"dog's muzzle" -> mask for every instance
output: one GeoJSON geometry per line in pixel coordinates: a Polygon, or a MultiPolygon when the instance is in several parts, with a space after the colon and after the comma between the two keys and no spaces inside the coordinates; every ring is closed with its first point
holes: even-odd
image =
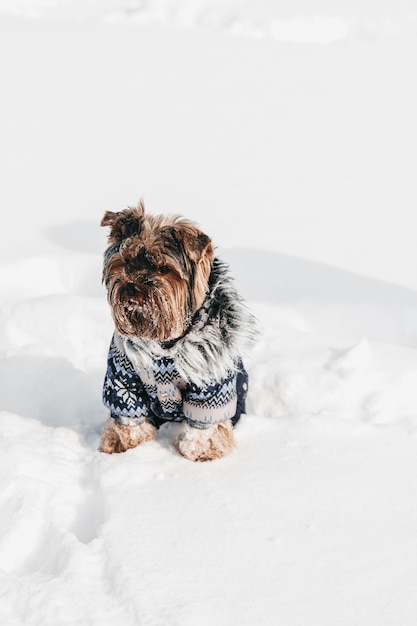
{"type": "Polygon", "coordinates": [[[132,297],[136,297],[140,295],[141,293],[141,289],[134,283],[127,283],[125,290],[128,296],[132,297]]]}

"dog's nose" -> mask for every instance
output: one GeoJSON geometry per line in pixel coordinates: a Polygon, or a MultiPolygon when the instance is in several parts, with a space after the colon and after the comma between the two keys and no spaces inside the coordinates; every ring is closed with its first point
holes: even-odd
{"type": "Polygon", "coordinates": [[[139,288],[136,284],[132,283],[127,283],[126,288],[127,294],[132,297],[136,296],[140,293],[140,289],[139,288]]]}

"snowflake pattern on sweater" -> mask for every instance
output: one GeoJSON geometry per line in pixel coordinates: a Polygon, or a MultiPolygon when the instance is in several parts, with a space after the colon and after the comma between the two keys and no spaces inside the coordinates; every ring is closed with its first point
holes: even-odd
{"type": "Polygon", "coordinates": [[[247,387],[247,377],[242,364],[238,371],[231,371],[221,380],[202,386],[186,382],[177,371],[173,359],[166,357],[159,357],[154,359],[152,367],[136,371],[128,356],[119,350],[113,337],[109,351],[107,369],[103,390],[103,401],[114,419],[123,425],[128,426],[138,425],[146,419],[158,426],[167,421],[185,421],[193,427],[203,429],[229,418],[236,424],[244,407],[244,399],[247,387]]]}

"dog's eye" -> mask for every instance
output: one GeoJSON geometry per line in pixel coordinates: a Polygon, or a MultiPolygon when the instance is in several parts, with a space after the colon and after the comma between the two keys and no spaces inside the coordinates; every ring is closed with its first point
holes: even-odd
{"type": "Polygon", "coordinates": [[[158,272],[163,275],[165,275],[169,273],[171,271],[169,267],[165,265],[158,267],[158,272]]]}

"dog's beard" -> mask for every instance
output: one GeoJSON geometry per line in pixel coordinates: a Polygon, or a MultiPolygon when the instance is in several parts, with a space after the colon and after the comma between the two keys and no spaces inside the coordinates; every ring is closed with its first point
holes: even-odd
{"type": "Polygon", "coordinates": [[[108,284],[108,298],[116,328],[122,336],[147,338],[162,342],[175,339],[183,335],[191,320],[192,314],[187,285],[170,285],[168,281],[164,281],[165,285],[146,284],[137,284],[138,294],[129,296],[127,284],[116,279],[114,283],[108,284]]]}

